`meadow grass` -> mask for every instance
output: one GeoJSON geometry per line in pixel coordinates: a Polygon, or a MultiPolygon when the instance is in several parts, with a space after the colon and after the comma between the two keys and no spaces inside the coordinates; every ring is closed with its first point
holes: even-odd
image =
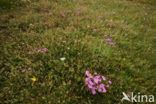
{"type": "MultiPolygon", "coordinates": [[[[156,63],[155,61],[156,57],[155,53],[156,13],[156,7],[154,1],[142,2],[122,0],[44,0],[30,0],[13,2],[13,6],[9,0],[2,0],[0,9],[0,90],[0,103],[3,104],[121,104],[122,92],[132,92],[156,96],[156,63]],[[99,93],[93,95],[85,83],[86,76],[84,72],[88,70],[92,73],[97,72],[104,76],[113,82],[105,94],[99,93]],[[110,39],[116,45],[110,45],[105,39],[110,39]],[[63,62],[60,58],[66,58],[63,62]],[[45,47],[47,50],[43,51],[45,47]],[[32,68],[29,71],[28,68],[32,68]]],[[[123,104],[130,104],[130,102],[123,101],[123,104]]]]}

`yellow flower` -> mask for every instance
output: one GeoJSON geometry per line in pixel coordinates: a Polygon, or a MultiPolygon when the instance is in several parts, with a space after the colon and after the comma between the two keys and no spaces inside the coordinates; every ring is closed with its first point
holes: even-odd
{"type": "Polygon", "coordinates": [[[37,80],[34,76],[33,78],[30,79],[35,82],[37,80]]]}

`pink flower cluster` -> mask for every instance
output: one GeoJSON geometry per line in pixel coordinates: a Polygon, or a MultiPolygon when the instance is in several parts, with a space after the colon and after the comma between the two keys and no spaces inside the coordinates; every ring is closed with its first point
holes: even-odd
{"type": "MultiPolygon", "coordinates": [[[[35,49],[38,53],[46,53],[48,49],[46,48],[42,48],[44,49],[37,49],[39,50],[35,49]]],[[[36,52],[33,51],[27,53],[32,55],[36,52]]]]}
{"type": "MultiPolygon", "coordinates": [[[[110,41],[112,40],[108,38],[104,40],[110,43],[108,44],[110,45],[114,45],[116,44],[110,41]]],[[[107,37],[107,35],[104,35],[104,37],[107,37]]]]}
{"type": "Polygon", "coordinates": [[[106,93],[107,89],[106,91],[106,87],[109,88],[110,86],[108,85],[112,83],[111,82],[110,79],[108,82],[104,76],[100,76],[100,75],[96,73],[98,72],[94,72],[94,75],[91,75],[88,70],[84,73],[87,75],[87,79],[86,77],[85,82],[88,87],[91,91],[94,96],[96,94],[96,90],[97,91],[101,93],[106,93]]]}
{"type": "MultiPolygon", "coordinates": [[[[23,74],[26,70],[26,69],[23,69],[22,72],[23,74]]],[[[30,66],[27,70],[30,71],[31,71],[31,70],[30,66]]]]}
{"type": "Polygon", "coordinates": [[[48,49],[46,48],[42,48],[44,49],[40,49],[36,52],[41,53],[46,53],[48,49]]]}

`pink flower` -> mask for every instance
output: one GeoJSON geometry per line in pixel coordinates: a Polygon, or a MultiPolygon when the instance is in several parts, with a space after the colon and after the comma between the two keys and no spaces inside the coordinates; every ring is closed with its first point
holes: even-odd
{"type": "Polygon", "coordinates": [[[67,47],[67,50],[70,50],[70,47],[67,47]]]}
{"type": "Polygon", "coordinates": [[[41,52],[40,48],[38,51],[39,52],[41,52]]]}
{"type": "Polygon", "coordinates": [[[47,51],[41,50],[40,53],[45,53],[47,51]]]}
{"type": "Polygon", "coordinates": [[[127,96],[129,99],[131,97],[128,93],[127,96]]]}
{"type": "Polygon", "coordinates": [[[106,39],[104,40],[108,42],[112,40],[108,38],[109,39],[106,39]]]}
{"type": "Polygon", "coordinates": [[[86,26],[89,28],[90,28],[90,25],[86,26]]]}
{"type": "Polygon", "coordinates": [[[112,42],[108,43],[111,45],[115,45],[116,44],[112,42]]]}
{"type": "Polygon", "coordinates": [[[94,78],[94,82],[97,84],[99,84],[97,83],[101,81],[101,80],[97,78],[94,78]]]}
{"type": "Polygon", "coordinates": [[[85,80],[86,85],[87,84],[89,84],[89,80],[91,79],[87,78],[85,80]]]}
{"type": "Polygon", "coordinates": [[[62,17],[66,18],[66,16],[63,12],[61,15],[62,17]]]}
{"type": "Polygon", "coordinates": [[[104,84],[100,84],[99,87],[102,88],[104,87],[104,84]]]}
{"type": "Polygon", "coordinates": [[[29,67],[28,70],[29,71],[32,69],[29,67]]]}
{"type": "Polygon", "coordinates": [[[94,72],[94,75],[97,75],[97,72],[94,72]]]}
{"type": "Polygon", "coordinates": [[[85,73],[88,77],[89,75],[90,77],[88,69],[85,73]]]}
{"type": "Polygon", "coordinates": [[[108,83],[111,84],[112,83],[109,79],[108,83]]]}
{"type": "Polygon", "coordinates": [[[79,15],[81,13],[78,11],[76,11],[76,14],[79,15]]]}
{"type": "Polygon", "coordinates": [[[88,87],[91,89],[94,87],[90,84],[88,84],[88,87]]]}
{"type": "Polygon", "coordinates": [[[33,55],[34,53],[35,52],[30,52],[27,54],[29,54],[33,55]]]}
{"type": "Polygon", "coordinates": [[[107,35],[104,35],[104,37],[107,37],[107,35]]]}
{"type": "Polygon", "coordinates": [[[94,78],[96,78],[100,79],[100,76],[98,75],[94,78]]]}
{"type": "Polygon", "coordinates": [[[106,79],[103,75],[102,78],[105,82],[106,80],[106,79]]]}
{"type": "Polygon", "coordinates": [[[66,41],[63,41],[63,43],[66,43],[66,41]]]}
{"type": "Polygon", "coordinates": [[[95,78],[91,75],[90,74],[88,78],[92,79],[95,78]]]}
{"type": "Polygon", "coordinates": [[[42,48],[44,49],[40,49],[36,52],[41,53],[47,53],[45,52],[49,49],[46,48],[42,48]]]}
{"type": "Polygon", "coordinates": [[[90,79],[89,81],[89,85],[94,85],[94,84],[90,79]]]}
{"type": "Polygon", "coordinates": [[[103,89],[103,93],[106,93],[106,90],[104,86],[103,89]]]}
{"type": "Polygon", "coordinates": [[[106,92],[105,85],[104,84],[100,84],[98,87],[98,91],[101,92],[105,93],[106,92]]]}
{"type": "Polygon", "coordinates": [[[98,92],[102,92],[102,89],[100,88],[98,88],[98,92]]]}
{"type": "Polygon", "coordinates": [[[91,89],[92,94],[95,95],[96,93],[95,89],[91,89]]]}
{"type": "Polygon", "coordinates": [[[107,85],[107,89],[108,88],[111,86],[107,85]]]}
{"type": "Polygon", "coordinates": [[[47,48],[43,48],[42,50],[47,51],[48,49],[47,48]]]}
{"type": "Polygon", "coordinates": [[[27,70],[23,69],[22,72],[23,73],[27,70]]]}

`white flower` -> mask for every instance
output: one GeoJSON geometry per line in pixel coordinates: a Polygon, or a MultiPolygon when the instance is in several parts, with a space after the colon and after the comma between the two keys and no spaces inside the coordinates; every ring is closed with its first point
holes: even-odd
{"type": "Polygon", "coordinates": [[[59,59],[61,60],[62,61],[63,61],[67,58],[63,57],[59,59]]]}

